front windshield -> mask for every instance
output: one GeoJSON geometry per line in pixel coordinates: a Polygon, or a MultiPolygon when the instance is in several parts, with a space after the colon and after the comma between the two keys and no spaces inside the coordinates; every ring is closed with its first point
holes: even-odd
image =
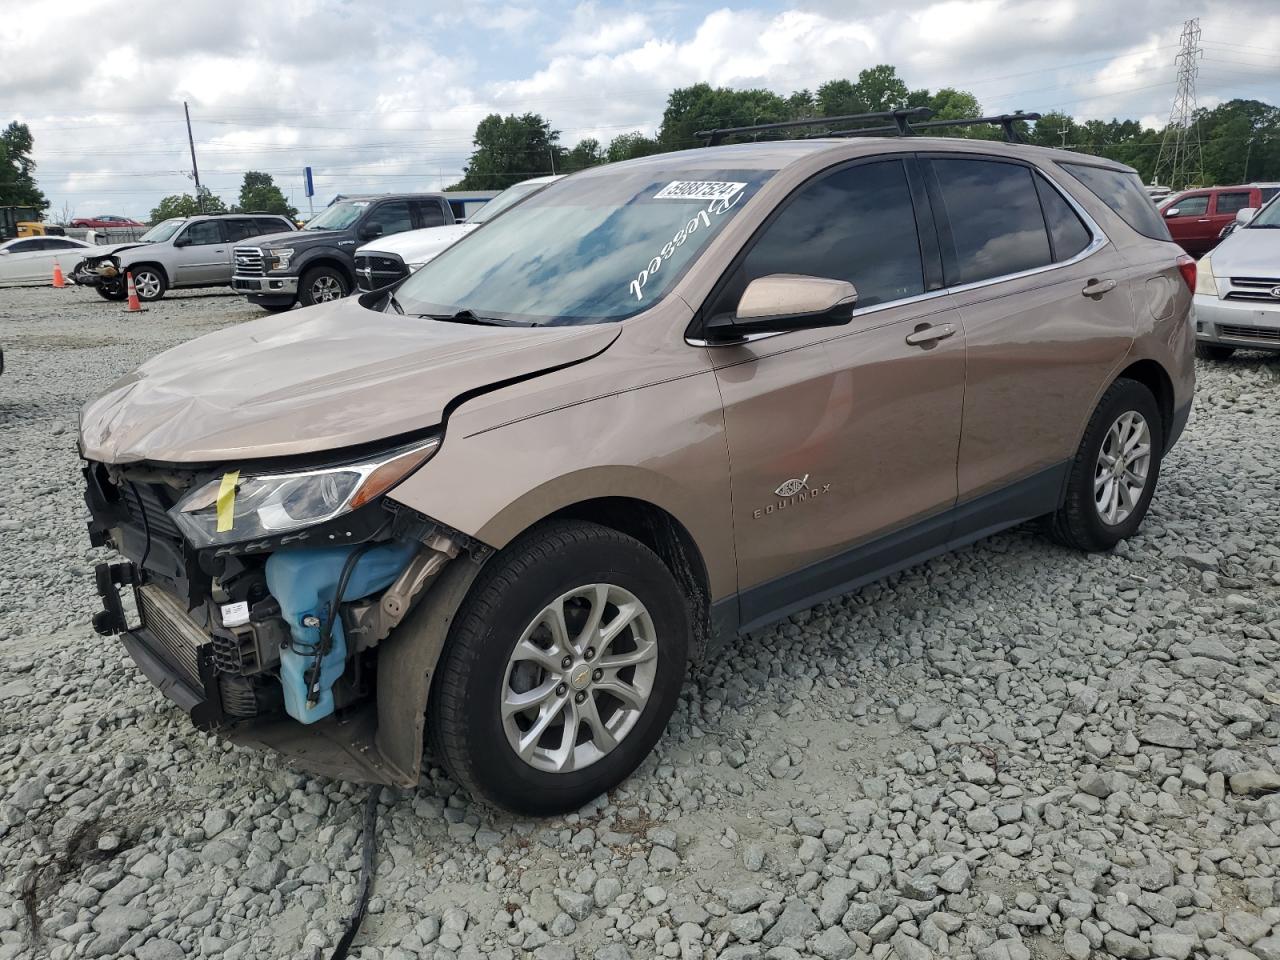
{"type": "Polygon", "coordinates": [[[1276,195],[1244,226],[1248,228],[1269,228],[1273,229],[1280,228],[1280,203],[1276,202],[1280,199],[1280,195],[1276,195]]]}
{"type": "Polygon", "coordinates": [[[369,201],[342,201],[332,205],[308,222],[303,229],[310,230],[341,230],[350,227],[361,215],[369,205],[369,201]]]}
{"type": "Polygon", "coordinates": [[[165,241],[171,238],[186,221],[182,218],[175,218],[162,221],[154,226],[139,238],[140,242],[152,243],[165,241]]]}
{"type": "Polygon", "coordinates": [[[566,325],[620,320],[653,306],[662,298],[711,240],[775,171],[757,170],[656,169],[646,165],[584,175],[553,183],[434,258],[402,284],[395,297],[401,310],[410,315],[452,317],[465,311],[481,318],[542,325],[566,325]]]}
{"type": "Polygon", "coordinates": [[[478,224],[483,223],[548,185],[547,183],[522,183],[511,186],[491,199],[465,222],[471,224],[478,224]]]}

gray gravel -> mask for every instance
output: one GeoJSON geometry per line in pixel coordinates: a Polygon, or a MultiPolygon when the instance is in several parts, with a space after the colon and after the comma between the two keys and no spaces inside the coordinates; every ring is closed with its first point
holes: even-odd
{"type": "MultiPolygon", "coordinates": [[[[742,641],[688,684],[659,751],[615,794],[572,816],[537,823],[492,815],[434,770],[416,791],[383,793],[376,892],[357,952],[365,960],[421,958],[852,958],[1204,957],[1280,960],[1280,673],[1280,555],[1277,514],[1280,360],[1245,354],[1202,368],[1195,418],[1166,464],[1155,506],[1140,536],[1108,556],[1078,556],[1022,528],[808,612],[742,641]]],[[[98,639],[87,626],[94,605],[74,444],[75,410],[88,395],[165,346],[256,314],[236,297],[176,295],[131,318],[86,290],[0,290],[0,338],[9,368],[0,380],[0,536],[0,957],[308,958],[335,938],[354,891],[363,789],[287,771],[272,757],[225,746],[197,732],[142,678],[115,643],[98,639]]]]}

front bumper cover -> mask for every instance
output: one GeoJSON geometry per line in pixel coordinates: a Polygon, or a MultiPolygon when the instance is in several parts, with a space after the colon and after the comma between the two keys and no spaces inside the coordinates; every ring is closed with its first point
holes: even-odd
{"type": "Polygon", "coordinates": [[[1229,300],[1203,294],[1194,296],[1194,317],[1196,337],[1199,342],[1246,349],[1280,350],[1280,299],[1271,304],[1263,300],[1229,300]]]}
{"type": "Polygon", "coordinates": [[[277,276],[269,273],[264,275],[248,276],[233,275],[230,286],[233,291],[242,295],[283,296],[293,297],[298,294],[299,278],[295,276],[281,275],[277,276]]]}

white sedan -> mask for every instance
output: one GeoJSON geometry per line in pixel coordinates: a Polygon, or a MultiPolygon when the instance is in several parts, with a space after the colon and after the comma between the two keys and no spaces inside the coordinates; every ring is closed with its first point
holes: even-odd
{"type": "Polygon", "coordinates": [[[79,240],[60,236],[39,236],[18,238],[0,242],[0,286],[19,286],[51,283],[54,259],[57,258],[65,276],[93,245],[79,240]]]}

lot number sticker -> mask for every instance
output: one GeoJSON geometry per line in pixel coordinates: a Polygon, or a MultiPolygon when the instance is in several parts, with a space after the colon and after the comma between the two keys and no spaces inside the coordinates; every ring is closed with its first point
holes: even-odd
{"type": "Polygon", "coordinates": [[[654,195],[653,199],[704,200],[715,200],[729,198],[745,187],[747,183],[737,182],[709,181],[672,181],[654,195]]]}

